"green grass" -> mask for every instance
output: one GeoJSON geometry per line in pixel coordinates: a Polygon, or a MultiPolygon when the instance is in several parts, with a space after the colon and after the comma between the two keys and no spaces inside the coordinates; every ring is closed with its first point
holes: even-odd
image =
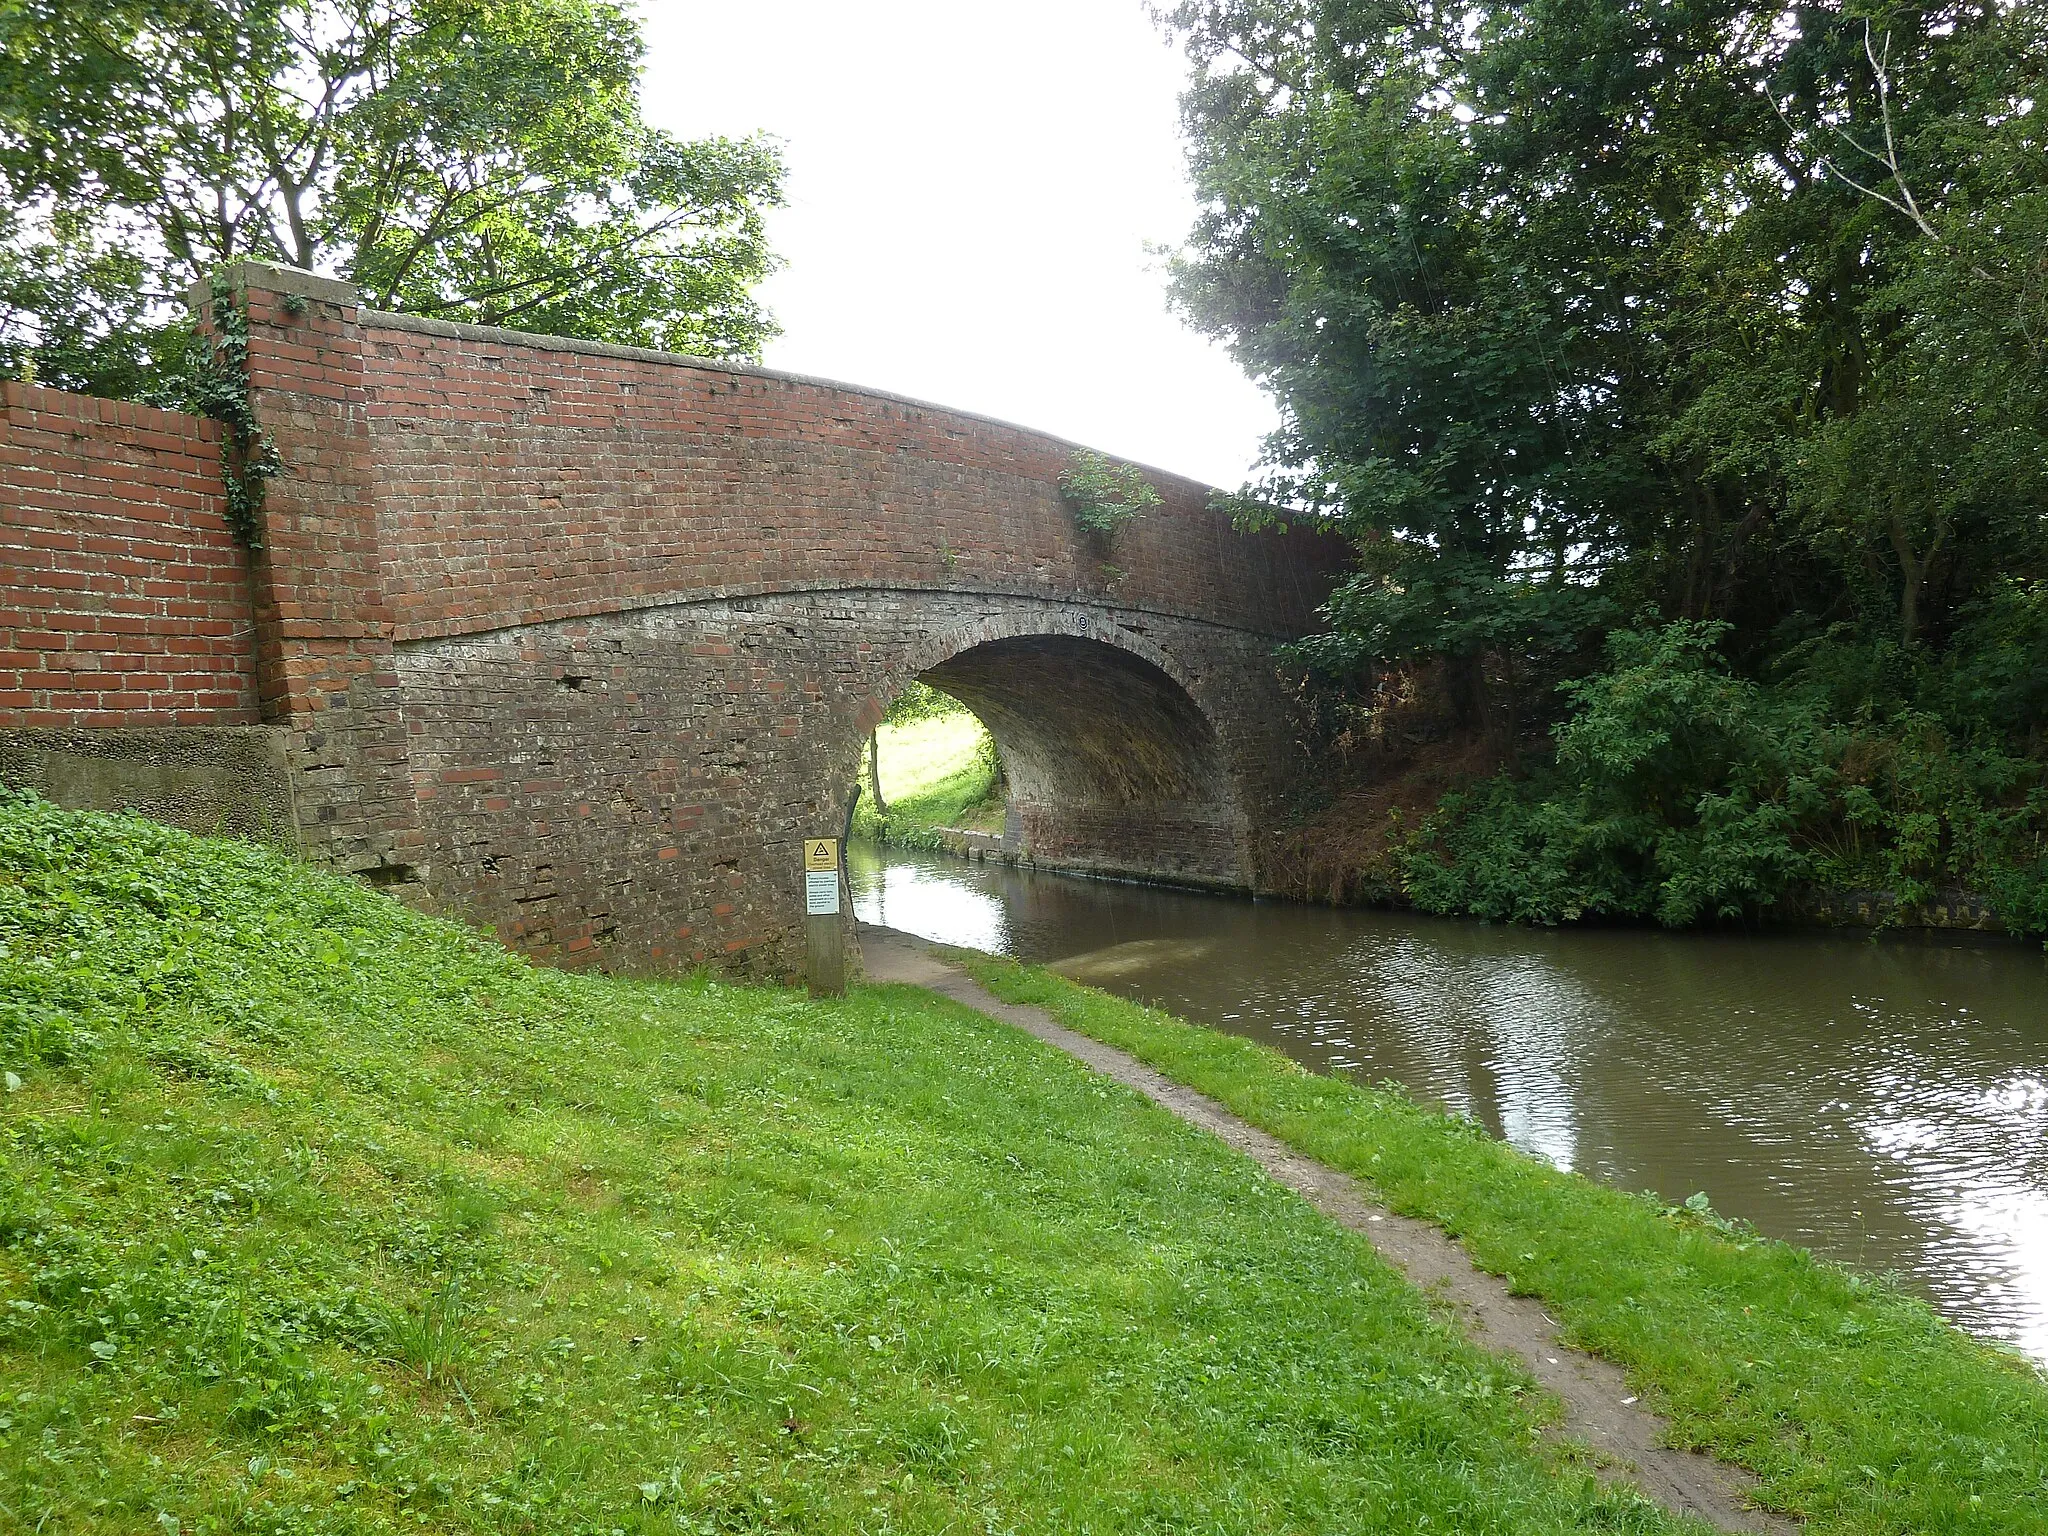
{"type": "Polygon", "coordinates": [[[914,989],[867,989],[840,1003],[707,981],[636,982],[537,970],[465,930],[251,847],[0,796],[0,1132],[0,1529],[57,1532],[1215,1532],[1667,1532],[1682,1527],[1626,1492],[1607,1489],[1533,1433],[1544,1408],[1517,1371],[1472,1349],[1372,1254],[1218,1144],[1018,1032],[914,989]]]}
{"type": "Polygon", "coordinates": [[[1429,1218],[1459,1236],[1478,1263],[1535,1297],[1580,1341],[1626,1366],[1650,1402],[1673,1419],[1680,1439],[1756,1469],[1775,1505],[1806,1516],[1810,1533],[2048,1532],[2048,1381],[2027,1361],[1965,1338],[1917,1300],[1695,1210],[1667,1208],[1558,1171],[1398,1093],[1307,1072],[1278,1053],[1008,961],[963,954],[969,969],[1004,999],[1042,1005],[1072,1028],[1131,1052],[1174,1079],[1208,1094],[1300,1151],[1361,1178],[1399,1212],[1429,1218]]]}
{"type": "MultiPolygon", "coordinates": [[[[909,847],[937,847],[936,829],[951,826],[981,827],[990,820],[990,797],[996,787],[994,757],[987,748],[988,732],[977,717],[964,709],[898,724],[884,723],[879,730],[882,791],[889,808],[886,819],[877,817],[868,796],[856,807],[855,834],[909,847]]],[[[1000,830],[1000,805],[993,807],[995,829],[1000,830]]]]}

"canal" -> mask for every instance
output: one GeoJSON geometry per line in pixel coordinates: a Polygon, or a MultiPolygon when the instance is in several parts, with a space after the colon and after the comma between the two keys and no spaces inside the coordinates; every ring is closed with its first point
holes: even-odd
{"type": "Polygon", "coordinates": [[[1533,930],[1398,914],[1247,901],[1031,872],[859,844],[849,850],[855,909],[860,919],[1029,961],[1206,1025],[1261,1040],[1316,1069],[1394,1081],[1560,1167],[1674,1202],[1704,1191],[1718,1211],[1866,1271],[1890,1271],[1958,1324],[2048,1361],[2048,958],[2036,949],[1813,935],[1679,935],[1631,930],[1533,930]]]}

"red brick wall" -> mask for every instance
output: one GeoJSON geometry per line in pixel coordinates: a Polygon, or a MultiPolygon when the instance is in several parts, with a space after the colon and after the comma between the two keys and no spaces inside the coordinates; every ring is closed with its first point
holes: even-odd
{"type": "Polygon", "coordinates": [[[1110,602],[1291,636],[1308,629],[1344,553],[1336,541],[1273,533],[1239,536],[1196,482],[1156,475],[1167,504],[1106,542],[1079,534],[1057,491],[1072,446],[1026,429],[844,386],[550,341],[545,346],[495,333],[365,312],[361,318],[386,596],[399,643],[681,601],[838,587],[965,589],[1110,602]]]}
{"type": "Polygon", "coordinates": [[[259,719],[247,557],[225,525],[217,424],[200,418],[11,382],[0,389],[0,726],[35,728],[252,724],[259,719]]]}

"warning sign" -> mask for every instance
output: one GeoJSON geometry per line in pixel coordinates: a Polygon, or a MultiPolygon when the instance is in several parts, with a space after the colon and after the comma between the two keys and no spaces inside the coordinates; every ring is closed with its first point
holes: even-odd
{"type": "Polygon", "coordinates": [[[836,869],[828,871],[806,871],[806,915],[816,916],[835,915],[840,911],[840,886],[838,873],[836,869]]]}
{"type": "Polygon", "coordinates": [[[805,871],[810,872],[829,870],[836,871],[839,863],[839,845],[836,839],[808,839],[805,843],[805,871]]]}

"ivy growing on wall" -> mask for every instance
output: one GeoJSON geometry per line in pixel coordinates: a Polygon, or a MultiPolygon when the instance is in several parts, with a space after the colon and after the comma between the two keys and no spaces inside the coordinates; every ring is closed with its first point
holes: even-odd
{"type": "Polygon", "coordinates": [[[199,405],[204,414],[223,424],[222,461],[226,500],[226,519],[233,534],[250,549],[259,549],[267,480],[281,472],[282,460],[258,423],[249,399],[249,328],[245,301],[223,274],[211,277],[212,336],[205,367],[199,373],[199,405]]]}
{"type": "Polygon", "coordinates": [[[1106,537],[1114,534],[1122,526],[1161,504],[1161,495],[1135,466],[1116,463],[1091,450],[1076,450],[1060,482],[1062,494],[1078,526],[1106,537]]]}

